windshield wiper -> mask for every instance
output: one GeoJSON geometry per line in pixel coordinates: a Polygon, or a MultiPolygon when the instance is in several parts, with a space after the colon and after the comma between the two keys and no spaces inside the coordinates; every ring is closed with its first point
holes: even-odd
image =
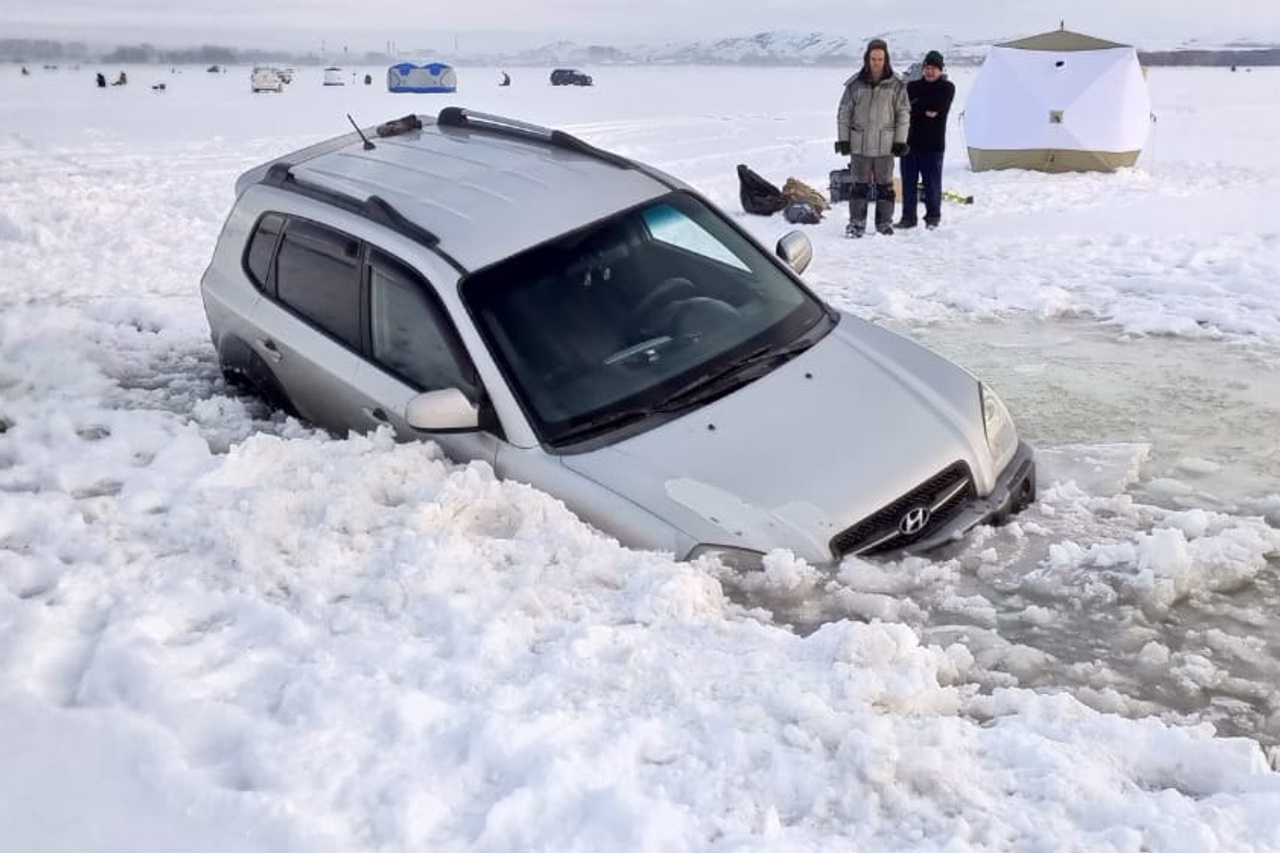
{"type": "Polygon", "coordinates": [[[765,345],[752,351],[724,366],[701,376],[683,386],[654,406],[606,411],[555,436],[552,443],[558,445],[579,441],[658,414],[665,414],[687,408],[709,396],[723,394],[737,385],[723,381],[739,375],[751,367],[768,362],[783,363],[813,346],[816,341],[807,336],[786,346],[765,345]]]}
{"type": "Polygon", "coordinates": [[[766,345],[756,349],[720,368],[703,375],[676,390],[654,409],[665,412],[687,407],[701,400],[708,394],[721,394],[737,386],[723,381],[741,375],[749,368],[764,363],[774,363],[781,364],[813,346],[816,341],[808,337],[784,346],[766,345]]]}
{"type": "Polygon", "coordinates": [[[558,445],[588,438],[614,428],[646,418],[660,410],[653,408],[639,408],[611,411],[603,413],[556,435],[551,443],[558,445]]]}

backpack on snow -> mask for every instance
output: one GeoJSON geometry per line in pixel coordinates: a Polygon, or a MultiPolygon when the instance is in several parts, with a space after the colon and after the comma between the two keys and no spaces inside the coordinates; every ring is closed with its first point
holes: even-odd
{"type": "Polygon", "coordinates": [[[785,219],[789,222],[795,224],[819,224],[822,220],[822,214],[812,203],[802,200],[794,200],[789,203],[783,211],[785,219]]]}
{"type": "Polygon", "coordinates": [[[744,210],[749,213],[769,216],[785,208],[789,200],[780,189],[752,170],[744,164],[738,164],[737,169],[740,185],[740,199],[744,210]]]}

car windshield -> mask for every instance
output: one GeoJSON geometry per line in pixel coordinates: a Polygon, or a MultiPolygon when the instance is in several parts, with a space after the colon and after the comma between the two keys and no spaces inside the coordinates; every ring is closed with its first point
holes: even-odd
{"type": "Polygon", "coordinates": [[[550,446],[569,444],[637,423],[641,429],[759,377],[823,335],[834,321],[828,309],[794,281],[773,259],[693,195],[677,192],[531,250],[469,277],[462,285],[462,297],[541,439],[550,446]]]}

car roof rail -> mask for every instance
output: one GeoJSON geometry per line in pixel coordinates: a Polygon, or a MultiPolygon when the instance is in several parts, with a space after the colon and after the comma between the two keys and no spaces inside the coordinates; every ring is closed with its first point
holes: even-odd
{"type": "Polygon", "coordinates": [[[633,160],[597,147],[567,132],[510,118],[454,106],[441,108],[436,120],[438,126],[463,128],[541,142],[596,158],[621,168],[640,171],[671,188],[676,187],[665,175],[633,160]]]}
{"type": "Polygon", "coordinates": [[[545,142],[554,146],[571,150],[601,159],[621,168],[634,168],[635,164],[629,159],[593,146],[578,137],[563,131],[497,115],[469,110],[461,107],[451,106],[440,109],[436,122],[439,126],[465,128],[545,142]]]}
{"type": "Polygon", "coordinates": [[[260,182],[265,185],[297,193],[304,196],[324,201],[388,227],[422,244],[439,252],[439,236],[402,215],[391,203],[376,194],[362,199],[350,196],[337,190],[300,182],[292,173],[293,163],[281,160],[272,164],[260,182]]]}

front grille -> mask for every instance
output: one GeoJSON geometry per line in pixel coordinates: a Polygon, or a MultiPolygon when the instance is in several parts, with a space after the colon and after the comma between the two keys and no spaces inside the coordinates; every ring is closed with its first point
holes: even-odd
{"type": "Polygon", "coordinates": [[[837,559],[849,554],[868,555],[901,548],[931,535],[946,525],[975,494],[969,468],[965,462],[957,461],[921,485],[836,535],[830,540],[830,548],[837,559]],[[908,511],[921,506],[929,508],[931,516],[923,528],[910,534],[901,533],[899,526],[908,511]]]}

